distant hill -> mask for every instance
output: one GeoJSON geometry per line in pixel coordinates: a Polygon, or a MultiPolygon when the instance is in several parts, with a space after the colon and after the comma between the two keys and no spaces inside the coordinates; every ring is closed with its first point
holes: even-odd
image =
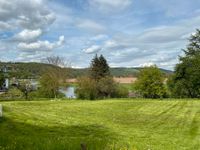
{"type": "Polygon", "coordinates": [[[57,67],[49,64],[37,63],[31,63],[33,62],[28,63],[16,62],[17,63],[9,62],[0,62],[0,68],[4,68],[6,66],[9,76],[10,77],[14,77],[23,79],[28,78],[37,78],[41,76],[46,70],[57,67]]]}
{"type": "MultiPolygon", "coordinates": [[[[9,62],[0,62],[0,68],[3,68],[5,65],[8,69],[10,77],[23,78],[36,78],[40,77],[43,73],[49,69],[54,68],[58,68],[63,70],[66,74],[67,77],[68,75],[68,78],[75,78],[88,75],[89,71],[89,69],[87,68],[78,69],[72,68],[70,70],[65,68],[60,68],[49,64],[39,63],[35,63],[31,62],[29,63],[15,62],[17,63],[9,62]]],[[[112,75],[116,77],[136,77],[142,68],[130,68],[121,67],[117,68],[111,68],[110,70],[112,75]]],[[[172,71],[163,69],[159,69],[165,74],[168,75],[173,73],[172,71]]]]}
{"type": "MultiPolygon", "coordinates": [[[[142,68],[137,67],[135,68],[130,68],[120,67],[118,68],[111,68],[110,71],[112,76],[119,77],[137,77],[137,76],[141,69],[144,69],[142,68]]],[[[87,68],[83,69],[72,69],[71,73],[71,77],[76,77],[74,78],[81,76],[88,75],[89,69],[87,68]]],[[[160,70],[166,75],[172,74],[174,72],[169,70],[163,69],[161,68],[160,70]]]]}

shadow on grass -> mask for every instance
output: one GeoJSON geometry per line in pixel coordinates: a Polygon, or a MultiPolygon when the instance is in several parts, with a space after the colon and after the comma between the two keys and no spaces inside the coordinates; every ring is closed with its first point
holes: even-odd
{"type": "Polygon", "coordinates": [[[43,127],[20,122],[15,122],[7,118],[0,119],[0,149],[9,149],[32,150],[67,150],[65,149],[74,150],[81,150],[81,144],[86,146],[88,150],[95,150],[99,149],[100,150],[111,149],[112,144],[117,142],[118,135],[110,130],[110,129],[103,126],[98,125],[94,124],[92,125],[88,125],[62,126],[64,127],[56,126],[52,127],[48,126],[43,127]]]}

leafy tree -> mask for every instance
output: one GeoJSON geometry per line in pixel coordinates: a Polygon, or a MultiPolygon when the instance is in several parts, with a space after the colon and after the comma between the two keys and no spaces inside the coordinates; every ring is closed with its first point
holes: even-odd
{"type": "Polygon", "coordinates": [[[50,71],[50,70],[44,74],[43,75],[40,80],[41,89],[40,87],[41,94],[45,97],[52,98],[57,98],[57,97],[59,93],[59,80],[56,73],[54,71],[50,71]]]}
{"type": "Polygon", "coordinates": [[[28,99],[28,94],[33,90],[32,87],[31,83],[28,81],[23,81],[25,82],[21,82],[18,86],[18,89],[22,92],[26,100],[28,99]]]}
{"type": "Polygon", "coordinates": [[[90,77],[96,80],[99,79],[99,60],[97,55],[97,53],[93,59],[92,58],[90,69],[90,77]]]}
{"type": "Polygon", "coordinates": [[[35,93],[32,95],[36,94],[40,96],[51,98],[63,97],[62,96],[62,95],[59,91],[59,87],[61,86],[65,86],[65,80],[67,77],[70,69],[69,64],[68,65],[63,57],[55,56],[50,56],[52,57],[47,57],[45,61],[43,62],[45,62],[52,65],[53,67],[50,68],[45,71],[40,80],[41,88],[39,93],[35,93]],[[67,68],[61,68],[63,67],[69,67],[67,68]]]}
{"type": "Polygon", "coordinates": [[[148,98],[162,98],[166,96],[166,90],[164,86],[164,77],[160,70],[155,66],[150,66],[152,67],[147,67],[140,71],[142,72],[139,73],[138,80],[134,83],[135,85],[135,87],[137,90],[143,97],[148,98]]]}
{"type": "Polygon", "coordinates": [[[88,99],[93,100],[97,98],[98,97],[97,94],[98,96],[97,84],[95,80],[87,77],[82,77],[78,79],[78,87],[76,91],[77,95],[78,98],[83,99],[88,99]]]}
{"type": "Polygon", "coordinates": [[[101,80],[99,79],[103,78],[107,76],[110,76],[109,65],[108,65],[106,60],[103,56],[102,54],[99,58],[96,54],[91,63],[90,70],[90,77],[95,80],[101,80]]]}
{"type": "Polygon", "coordinates": [[[108,98],[115,97],[116,92],[117,88],[117,83],[115,83],[112,77],[108,76],[103,78],[102,78],[98,81],[97,85],[98,89],[98,94],[100,98],[108,98]]]}
{"type": "Polygon", "coordinates": [[[180,63],[176,65],[174,74],[171,78],[168,83],[168,87],[170,88],[172,95],[176,97],[180,97],[199,98],[200,96],[200,30],[197,30],[195,34],[191,35],[190,39],[189,40],[189,44],[185,50],[183,50],[185,54],[184,56],[180,57],[180,63]]]}

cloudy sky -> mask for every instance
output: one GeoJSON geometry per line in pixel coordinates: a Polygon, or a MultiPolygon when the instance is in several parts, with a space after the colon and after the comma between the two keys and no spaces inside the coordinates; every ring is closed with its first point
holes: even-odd
{"type": "Polygon", "coordinates": [[[142,66],[150,64],[157,64],[157,66],[167,69],[173,69],[174,65],[178,62],[178,55],[182,54],[181,49],[186,47],[188,37],[194,32],[196,28],[200,28],[200,0],[0,0],[0,61],[22,61],[27,62],[31,61],[38,62],[48,56],[56,55],[64,57],[71,63],[73,67],[88,67],[91,59],[95,53],[102,54],[106,57],[111,67],[133,67],[142,66]]]}

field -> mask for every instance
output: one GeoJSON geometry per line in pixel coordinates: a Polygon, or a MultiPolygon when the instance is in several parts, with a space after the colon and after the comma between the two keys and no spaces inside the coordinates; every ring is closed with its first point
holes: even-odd
{"type": "Polygon", "coordinates": [[[127,150],[125,149],[134,150],[196,150],[200,149],[200,100],[148,100],[136,99],[134,100],[110,100],[88,101],[68,100],[60,101],[24,101],[2,102],[4,109],[4,117],[0,121],[0,149],[35,150],[58,150],[62,149],[81,150],[81,144],[91,150],[115,150],[127,150]]]}

